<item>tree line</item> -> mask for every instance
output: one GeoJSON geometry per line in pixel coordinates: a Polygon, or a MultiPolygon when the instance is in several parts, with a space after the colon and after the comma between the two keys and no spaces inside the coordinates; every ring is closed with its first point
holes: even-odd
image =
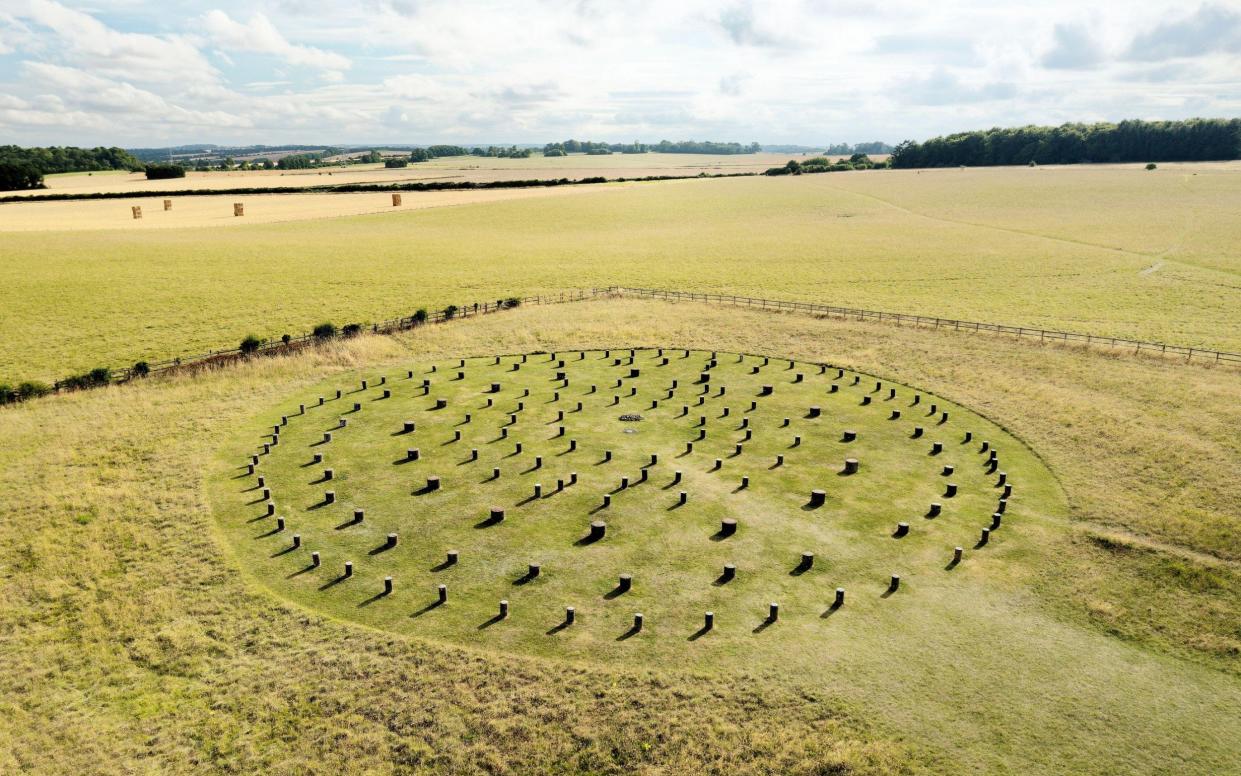
{"type": "Polygon", "coordinates": [[[882,141],[871,141],[853,144],[845,143],[829,144],[824,150],[824,154],[836,156],[847,156],[855,154],[890,154],[894,147],[882,141]]]}
{"type": "Polygon", "coordinates": [[[1058,127],[1032,126],[971,131],[933,138],[924,142],[904,141],[892,151],[891,166],[901,168],[1130,162],[1231,160],[1241,158],[1241,119],[1191,119],[1179,121],[1152,121],[1128,120],[1117,123],[1067,123],[1058,127]]]}
{"type": "Polygon", "coordinates": [[[728,155],[758,153],[761,147],[757,142],[746,145],[734,142],[696,141],[691,140],[674,142],[663,140],[656,144],[645,144],[636,142],[629,144],[571,140],[545,144],[543,151],[544,156],[561,156],[571,153],[585,153],[591,155],[601,155],[613,153],[631,154],[638,153],[674,153],[728,155]]]}
{"type": "Polygon", "coordinates": [[[24,148],[14,145],[0,146],[0,190],[36,189],[43,188],[43,176],[56,173],[119,170],[141,171],[144,164],[120,147],[98,147],[90,149],[71,147],[40,147],[24,148]]]}
{"type": "Polygon", "coordinates": [[[763,174],[769,176],[796,175],[874,169],[883,169],[889,166],[887,161],[874,162],[866,153],[854,153],[847,159],[833,160],[822,156],[810,158],[803,161],[791,160],[781,167],[768,168],[763,174]]]}

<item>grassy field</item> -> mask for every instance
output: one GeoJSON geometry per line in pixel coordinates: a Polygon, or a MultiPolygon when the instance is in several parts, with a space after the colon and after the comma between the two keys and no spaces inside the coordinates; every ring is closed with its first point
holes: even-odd
{"type": "Polygon", "coordinates": [[[305,331],[316,323],[383,320],[430,306],[616,284],[764,295],[1166,341],[1175,344],[1241,350],[1241,309],[1235,207],[1241,196],[1241,176],[1233,166],[1203,165],[1196,176],[1174,167],[1150,173],[1133,167],[911,172],[885,171],[779,178],[728,179],[598,187],[589,194],[234,228],[9,233],[0,244],[0,303],[9,336],[0,345],[2,379],[52,378],[102,365],[121,366],[234,345],[248,332],[269,336],[305,331]],[[942,213],[942,201],[970,203],[942,213]]]}
{"type": "Polygon", "coordinates": [[[527,309],[391,338],[361,338],[320,350],[187,377],[54,398],[2,411],[0,581],[0,767],[7,771],[484,772],[931,773],[1225,773],[1241,758],[1241,583],[1236,474],[1239,392],[1235,374],[987,337],[652,302],[612,301],[527,309]],[[718,640],[654,639],[601,646],[599,654],[552,656],[527,644],[495,643],[525,612],[465,646],[357,625],[356,600],[308,608],[255,582],[272,579],[237,539],[236,481],[220,479],[220,456],[232,466],[272,413],[332,386],[463,356],[625,345],[706,348],[831,361],[976,412],[1007,434],[1001,456],[1016,455],[1024,480],[1047,482],[1036,506],[1017,496],[1018,519],[951,574],[935,569],[896,595],[804,623],[795,616],[760,634],[722,630],[718,640]],[[815,649],[792,649],[803,626],[825,630],[815,649]],[[628,646],[652,651],[645,660],[625,659],[628,646]],[[719,650],[718,660],[694,660],[692,650],[719,650]]]}

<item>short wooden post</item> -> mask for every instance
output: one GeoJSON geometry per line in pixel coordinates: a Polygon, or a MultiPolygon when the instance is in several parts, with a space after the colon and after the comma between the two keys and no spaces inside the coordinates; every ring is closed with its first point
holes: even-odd
{"type": "Polygon", "coordinates": [[[235,217],[239,217],[244,216],[244,204],[239,202],[233,203],[233,211],[235,217]]]}

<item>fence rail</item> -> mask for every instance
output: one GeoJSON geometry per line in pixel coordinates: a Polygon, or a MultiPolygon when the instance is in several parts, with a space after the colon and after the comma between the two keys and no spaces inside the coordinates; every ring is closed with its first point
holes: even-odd
{"type": "MultiPolygon", "coordinates": [[[[1187,363],[1241,365],[1241,353],[1082,333],[973,321],[788,300],[781,300],[735,295],[620,286],[563,292],[559,294],[512,297],[491,302],[478,302],[458,305],[450,315],[446,308],[429,313],[423,319],[413,316],[395,318],[371,324],[367,328],[371,333],[386,334],[490,314],[521,305],[559,304],[608,296],[627,296],[668,300],[679,300],[771,310],[787,310],[822,316],[886,322],[959,331],[1007,334],[1022,338],[1036,338],[1042,342],[1066,342],[1168,356],[1183,356],[1187,363]]],[[[248,354],[239,347],[212,351],[147,364],[146,374],[195,369],[229,362],[248,355],[290,352],[322,340],[312,332],[264,342],[248,354]]],[[[122,383],[141,376],[132,366],[111,372],[110,382],[122,383]]],[[[52,388],[55,393],[68,387],[58,381],[52,388]]]]}
{"type": "Polygon", "coordinates": [[[1185,357],[1189,363],[1241,364],[1241,353],[1237,353],[1082,333],[962,320],[786,300],[776,300],[734,295],[614,286],[606,290],[613,294],[670,300],[684,300],[774,310],[791,310],[811,314],[861,320],[871,320],[965,331],[998,333],[1038,339],[1044,342],[1075,342],[1088,345],[1131,350],[1135,353],[1155,353],[1185,357]]]}

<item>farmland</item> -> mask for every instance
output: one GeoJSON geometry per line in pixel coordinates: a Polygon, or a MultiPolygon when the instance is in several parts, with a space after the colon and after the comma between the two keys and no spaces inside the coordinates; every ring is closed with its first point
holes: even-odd
{"type": "Polygon", "coordinates": [[[123,199],[108,203],[40,203],[60,215],[38,219],[63,223],[80,207],[83,221],[97,224],[105,207],[117,229],[8,232],[0,245],[0,302],[9,335],[0,346],[0,373],[6,380],[50,379],[97,366],[122,366],[232,346],[250,331],[264,338],[305,331],[322,320],[367,322],[411,314],[415,308],[618,284],[779,297],[1163,341],[1196,347],[1241,350],[1237,207],[1241,207],[1241,167],[1231,164],[1167,165],[1151,173],[1133,165],[1068,168],[896,171],[570,187],[562,193],[416,210],[420,196],[440,202],[457,194],[404,194],[405,208],[390,208],[384,194],[305,200],[304,220],[220,229],[156,228],[161,211],[134,222],[123,199]],[[363,201],[385,213],[348,216],[349,208],[363,201]],[[322,218],[337,200],[342,217],[322,218]]]}
{"type": "Polygon", "coordinates": [[[521,159],[466,157],[443,157],[402,168],[387,169],[381,164],[362,164],[314,169],[188,172],[185,178],[150,181],[141,173],[112,172],[53,175],[46,179],[47,190],[16,192],[27,196],[45,194],[82,194],[131,191],[268,187],[332,186],[350,184],[391,184],[415,182],[480,182],[550,178],[694,176],[704,173],[755,173],[786,163],[788,155],[766,153],[726,156],[695,154],[659,154],[592,156],[579,154],[547,158],[537,156],[521,159]]]}
{"type": "MultiPolygon", "coordinates": [[[[1237,370],[983,334],[602,295],[589,301],[533,306],[382,336],[341,337],[301,351],[0,407],[0,554],[7,579],[0,589],[0,769],[7,771],[594,773],[1227,773],[1241,757],[1241,492],[1236,487],[1241,399],[1237,370]],[[980,542],[1001,493],[980,446],[985,439],[1014,488],[998,527],[980,542]],[[596,519],[607,525],[601,541],[582,542],[596,519]],[[807,508],[811,490],[825,490],[824,507],[807,508]]],[[[797,299],[1241,350],[1240,166],[1230,163],[888,171],[406,194],[396,209],[387,193],[247,195],[245,217],[231,216],[232,197],[143,198],[144,218],[131,219],[128,199],[0,205],[0,302],[5,324],[0,373],[9,382],[235,346],[247,332],[274,339],[321,323],[373,322],[455,304],[616,284],[797,299]]],[[[132,185],[80,174],[53,179],[53,187],[132,185]]],[[[533,160],[485,160],[527,178],[533,160]]]]}
{"type": "MultiPolygon", "coordinates": [[[[362,337],[285,358],[262,359],[197,375],[53,397],[0,412],[6,448],[0,488],[10,518],[0,528],[9,578],[4,587],[4,769],[135,770],[157,763],[160,770],[409,770],[526,772],[557,762],[567,771],[642,771],[925,773],[949,771],[1226,773],[1239,755],[1237,520],[1237,387],[1235,373],[954,333],[625,299],[532,308],[391,337],[362,337]],[[355,589],[335,589],[328,604],[274,589],[289,582],[264,570],[271,548],[241,527],[254,508],[234,472],[261,429],[297,403],[386,373],[401,398],[406,369],[449,371],[459,356],[615,347],[621,344],[780,354],[805,362],[828,361],[896,385],[902,398],[914,389],[953,407],[953,420],[993,434],[1029,491],[1014,494],[1014,520],[956,570],[926,569],[888,600],[852,583],[846,607],[825,620],[790,605],[786,620],[757,634],[721,619],[720,638],[693,641],[652,617],[651,632],[579,658],[561,654],[550,636],[520,635],[542,621],[514,595],[513,619],[463,648],[433,621],[361,627],[350,621],[417,609],[432,594],[401,574],[393,598],[358,611],[355,589]],[[808,650],[780,650],[805,627],[820,633],[808,650]]],[[[822,396],[828,418],[869,409],[822,396]]],[[[884,419],[856,416],[861,434],[883,434],[884,419]]],[[[347,484],[365,475],[338,459],[347,484]]],[[[600,627],[583,604],[584,635],[600,627]]],[[[368,431],[361,417],[339,436],[368,431]]],[[[548,565],[549,583],[572,572],[548,565]]]]}

